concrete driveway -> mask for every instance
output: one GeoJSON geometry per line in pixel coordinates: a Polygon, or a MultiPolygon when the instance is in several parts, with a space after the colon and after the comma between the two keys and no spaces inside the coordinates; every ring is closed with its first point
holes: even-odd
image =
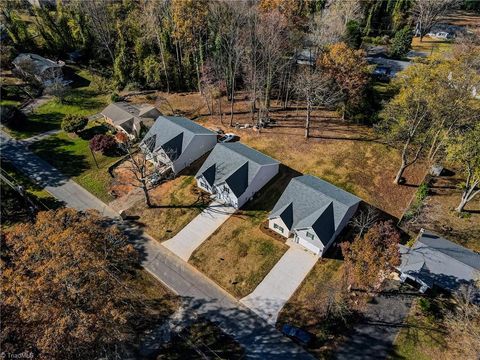
{"type": "Polygon", "coordinates": [[[319,258],[314,254],[306,250],[297,244],[287,241],[287,244],[291,246],[287,251],[252,293],[240,300],[240,302],[247,306],[261,317],[271,324],[275,324],[279,313],[282,308],[302,282],[319,258]]]}
{"type": "Polygon", "coordinates": [[[161,244],[185,261],[188,261],[194,250],[198,247],[221,225],[237,210],[232,207],[223,205],[214,201],[201,213],[190,222],[176,235],[172,238],[161,244]]]}

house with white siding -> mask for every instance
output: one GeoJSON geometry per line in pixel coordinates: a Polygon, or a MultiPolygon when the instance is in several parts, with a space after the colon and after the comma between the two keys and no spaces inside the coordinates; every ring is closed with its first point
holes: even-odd
{"type": "Polygon", "coordinates": [[[357,197],[319,178],[308,175],[304,175],[292,179],[275,205],[269,216],[269,228],[287,238],[293,237],[295,242],[318,255],[322,256],[355,213],[361,200],[357,197]]]}
{"type": "Polygon", "coordinates": [[[176,174],[193,163],[196,160],[214,148],[217,142],[217,134],[210,130],[190,120],[183,117],[169,116],[159,116],[154,123],[141,142],[140,147],[156,167],[169,168],[176,174]]]}
{"type": "Polygon", "coordinates": [[[251,198],[278,173],[280,162],[239,142],[233,143],[220,143],[216,145],[196,175],[197,185],[203,190],[212,194],[217,201],[238,208],[242,206],[251,198]]]}

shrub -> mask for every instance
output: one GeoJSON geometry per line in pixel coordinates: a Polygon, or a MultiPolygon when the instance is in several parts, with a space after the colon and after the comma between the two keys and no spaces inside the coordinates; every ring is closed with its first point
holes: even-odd
{"type": "Polygon", "coordinates": [[[117,147],[117,143],[114,137],[110,135],[101,134],[97,134],[90,140],[89,145],[91,150],[93,151],[100,152],[103,154],[112,154],[117,147]]]}
{"type": "Polygon", "coordinates": [[[358,49],[360,46],[362,41],[360,25],[357,21],[353,20],[349,20],[346,25],[346,29],[344,37],[345,41],[348,45],[350,47],[354,49],[358,49]]]}
{"type": "Polygon", "coordinates": [[[83,116],[75,115],[66,115],[62,121],[61,126],[62,130],[69,133],[77,133],[85,128],[88,123],[88,118],[83,116]]]}
{"type": "Polygon", "coordinates": [[[114,92],[113,92],[110,97],[111,101],[113,102],[117,102],[122,100],[122,98],[118,93],[114,92]]]}
{"type": "Polygon", "coordinates": [[[421,298],[418,303],[421,310],[424,314],[430,314],[432,310],[432,305],[429,299],[425,298],[421,298]]]}
{"type": "Polygon", "coordinates": [[[406,26],[395,34],[390,47],[390,55],[395,58],[402,58],[407,55],[407,54],[411,48],[411,44],[413,36],[413,34],[410,27],[406,26]]]}

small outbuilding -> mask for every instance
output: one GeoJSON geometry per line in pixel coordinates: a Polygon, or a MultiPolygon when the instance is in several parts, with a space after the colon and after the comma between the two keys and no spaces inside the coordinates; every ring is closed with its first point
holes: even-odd
{"type": "Polygon", "coordinates": [[[63,81],[63,75],[62,68],[65,64],[62,62],[56,62],[36,54],[28,53],[20,53],[12,62],[14,66],[13,72],[26,79],[29,80],[33,79],[45,87],[49,86],[55,81],[63,81]]]}

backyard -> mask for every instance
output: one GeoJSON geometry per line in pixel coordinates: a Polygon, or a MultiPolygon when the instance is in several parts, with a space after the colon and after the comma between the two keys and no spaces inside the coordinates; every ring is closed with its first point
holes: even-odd
{"type": "Polygon", "coordinates": [[[32,144],[31,148],[36,154],[44,159],[58,169],[65,175],[71,178],[91,193],[106,203],[114,199],[109,193],[111,178],[108,172],[108,167],[118,160],[119,156],[107,156],[97,152],[94,159],[89,147],[89,140],[96,134],[108,133],[108,128],[104,125],[100,123],[91,123],[88,127],[77,135],[63,132],[50,136],[32,144]]]}
{"type": "Polygon", "coordinates": [[[192,255],[189,261],[191,263],[236,297],[241,298],[251,293],[286,251],[288,247],[283,241],[272,237],[265,228],[268,215],[291,178],[299,174],[282,165],[279,174],[257,194],[255,198],[232,216],[209,237],[192,255]]]}
{"type": "Polygon", "coordinates": [[[412,237],[416,236],[421,228],[428,229],[450,240],[477,252],[480,251],[480,199],[478,196],[467,204],[462,214],[457,213],[454,209],[458,206],[461,198],[461,192],[458,187],[463,181],[461,172],[454,173],[456,174],[433,177],[428,186],[426,195],[419,206],[418,210],[412,214],[411,218],[402,221],[402,227],[406,228],[412,237]]]}

